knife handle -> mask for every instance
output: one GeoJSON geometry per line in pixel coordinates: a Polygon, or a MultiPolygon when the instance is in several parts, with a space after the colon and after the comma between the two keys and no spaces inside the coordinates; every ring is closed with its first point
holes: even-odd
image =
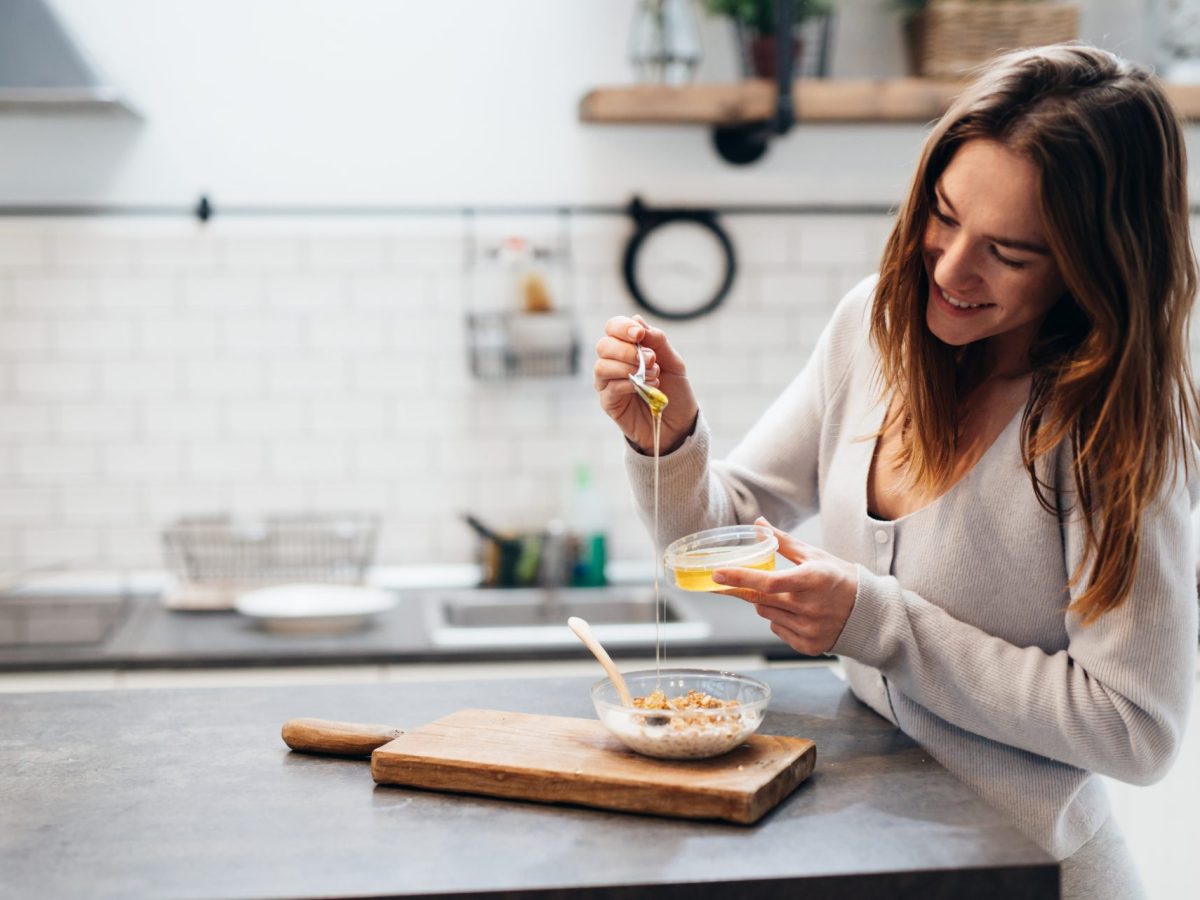
{"type": "Polygon", "coordinates": [[[292,750],[308,753],[349,757],[369,757],[374,749],[387,743],[404,733],[401,729],[386,725],[350,723],[314,718],[299,718],[286,721],[282,728],[282,739],[292,750]]]}

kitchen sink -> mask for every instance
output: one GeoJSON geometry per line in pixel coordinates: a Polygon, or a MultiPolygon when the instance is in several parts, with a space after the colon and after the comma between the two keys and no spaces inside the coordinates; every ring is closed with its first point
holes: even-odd
{"type": "Polygon", "coordinates": [[[440,593],[427,604],[429,633],[435,645],[450,647],[502,647],[574,645],[579,641],[565,624],[572,615],[586,619],[599,640],[607,646],[653,647],[658,636],[665,642],[705,639],[711,631],[708,623],[689,614],[685,600],[671,589],[664,589],[662,617],[657,627],[653,587],[640,585],[599,588],[473,589],[440,593]]]}
{"type": "Polygon", "coordinates": [[[104,642],[125,611],[128,599],[122,594],[114,595],[88,594],[76,592],[31,592],[7,591],[0,593],[0,647],[21,647],[45,645],[93,645],[104,642]]]}

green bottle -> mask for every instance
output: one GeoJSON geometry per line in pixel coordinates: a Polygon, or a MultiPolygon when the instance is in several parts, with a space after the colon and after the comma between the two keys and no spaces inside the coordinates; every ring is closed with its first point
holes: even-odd
{"type": "Polygon", "coordinates": [[[607,558],[606,535],[607,527],[603,499],[586,465],[580,463],[575,470],[575,477],[569,512],[569,525],[577,540],[577,553],[572,572],[572,585],[580,587],[597,587],[606,585],[605,571],[607,558]]]}

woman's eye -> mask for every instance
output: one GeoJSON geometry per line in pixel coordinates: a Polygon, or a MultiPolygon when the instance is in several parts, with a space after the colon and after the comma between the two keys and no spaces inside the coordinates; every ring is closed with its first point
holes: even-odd
{"type": "Polygon", "coordinates": [[[1026,265],[1026,263],[1008,258],[1001,254],[994,245],[991,245],[990,250],[993,256],[1004,265],[1013,269],[1023,269],[1026,265]]]}
{"type": "MultiPolygon", "coordinates": [[[[1012,269],[1017,270],[1025,268],[1027,264],[1023,262],[1009,258],[1000,253],[995,244],[993,244],[988,246],[990,253],[1002,264],[1012,269]]],[[[933,205],[930,211],[933,218],[943,225],[954,227],[958,224],[955,220],[948,216],[937,206],[933,205]]]]}
{"type": "Polygon", "coordinates": [[[953,219],[946,215],[937,207],[933,207],[931,212],[934,218],[941,223],[947,225],[952,225],[956,224],[953,219]]]}

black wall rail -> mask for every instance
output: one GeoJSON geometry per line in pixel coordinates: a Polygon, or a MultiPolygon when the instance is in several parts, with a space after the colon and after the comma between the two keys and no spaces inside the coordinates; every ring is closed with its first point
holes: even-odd
{"type": "MultiPolygon", "coordinates": [[[[85,217],[193,217],[204,223],[216,218],[269,218],[380,217],[525,216],[629,216],[630,204],[436,205],[332,205],[244,204],[216,205],[209,196],[201,196],[194,205],[95,205],[73,204],[0,205],[0,217],[20,218],[85,217]]],[[[893,215],[896,210],[895,204],[875,203],[804,203],[800,204],[705,204],[692,208],[698,212],[726,215],[770,216],[828,215],[833,216],[893,215]]]]}
{"type": "MultiPolygon", "coordinates": [[[[469,216],[629,216],[630,204],[440,205],[338,205],[236,204],[217,206],[207,197],[201,197],[194,206],[176,205],[90,205],[74,204],[0,205],[0,218],[109,217],[193,217],[203,222],[220,217],[304,218],[369,217],[387,218],[469,216]]],[[[721,215],[770,216],[845,216],[896,215],[897,204],[863,202],[859,203],[740,204],[706,204],[692,207],[695,211],[721,215]]],[[[1200,215],[1200,202],[1189,207],[1190,215],[1200,215]]]]}

